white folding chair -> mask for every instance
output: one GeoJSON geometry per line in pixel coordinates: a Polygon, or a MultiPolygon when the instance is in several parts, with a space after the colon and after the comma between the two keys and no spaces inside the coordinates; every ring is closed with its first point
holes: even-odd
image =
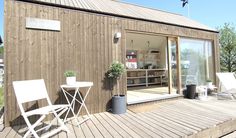
{"type": "Polygon", "coordinates": [[[66,127],[64,123],[59,117],[67,110],[68,110],[69,105],[52,105],[47,92],[44,80],[40,79],[41,80],[33,80],[19,81],[15,81],[13,82],[13,86],[17,101],[18,104],[22,115],[28,127],[28,131],[25,133],[24,138],[30,135],[32,133],[34,137],[39,138],[39,135],[36,133],[43,130],[48,130],[52,125],[55,121],[58,121],[59,125],[60,126],[51,131],[43,135],[42,137],[48,137],[53,135],[63,130],[67,132],[69,132],[68,128],[66,127]],[[23,108],[23,104],[29,102],[35,101],[44,99],[48,102],[48,106],[45,106],[40,108],[27,111],[23,108]],[[37,130],[34,129],[45,119],[45,117],[50,114],[53,114],[55,117],[48,125],[44,127],[37,130]],[[31,124],[28,117],[32,116],[35,115],[40,115],[40,118],[33,124],[31,124]],[[59,112],[59,114],[56,113],[59,112]]]}
{"type": "Polygon", "coordinates": [[[234,73],[231,73],[227,72],[225,73],[216,73],[216,74],[220,81],[220,93],[217,94],[219,100],[220,99],[226,99],[224,98],[219,98],[222,97],[231,97],[229,98],[235,100],[236,98],[236,79],[234,75],[234,73]]]}

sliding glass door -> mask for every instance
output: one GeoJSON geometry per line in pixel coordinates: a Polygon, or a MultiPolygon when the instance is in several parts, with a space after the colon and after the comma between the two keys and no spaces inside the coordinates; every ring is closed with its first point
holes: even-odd
{"type": "Polygon", "coordinates": [[[181,71],[182,87],[184,87],[188,84],[204,85],[206,84],[206,80],[209,79],[213,80],[214,79],[213,75],[213,56],[212,43],[211,41],[194,39],[181,38],[180,40],[180,44],[181,64],[181,71]]]}

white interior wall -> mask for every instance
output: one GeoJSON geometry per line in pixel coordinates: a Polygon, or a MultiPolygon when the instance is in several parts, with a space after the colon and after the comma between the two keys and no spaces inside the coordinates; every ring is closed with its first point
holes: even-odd
{"type": "Polygon", "coordinates": [[[160,67],[163,68],[167,68],[167,37],[151,35],[139,34],[131,33],[127,33],[126,42],[126,49],[129,50],[144,50],[155,49],[159,50],[161,54],[160,59],[160,67]]]}

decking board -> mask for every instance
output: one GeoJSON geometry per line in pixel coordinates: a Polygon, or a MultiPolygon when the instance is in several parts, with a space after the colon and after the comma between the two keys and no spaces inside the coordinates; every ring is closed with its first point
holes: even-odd
{"type": "MultiPolygon", "coordinates": [[[[67,126],[70,131],[70,133],[66,133],[67,137],[69,138],[76,137],[76,132],[75,134],[74,128],[75,128],[71,120],[67,125],[67,126]]],[[[65,133],[65,132],[64,131],[64,133],[65,133]]]]}
{"type": "Polygon", "coordinates": [[[204,107],[198,106],[194,105],[196,106],[192,106],[192,104],[190,103],[185,103],[185,107],[180,108],[183,110],[191,111],[191,113],[202,114],[208,114],[207,116],[215,119],[219,119],[223,121],[228,118],[229,118],[231,117],[226,115],[222,116],[220,115],[222,114],[214,111],[211,110],[213,109],[205,109],[204,107]]]}
{"type": "Polygon", "coordinates": [[[131,122],[123,118],[119,115],[114,115],[114,117],[115,117],[124,124],[128,127],[134,131],[141,137],[152,137],[146,133],[148,132],[144,132],[142,128],[143,127],[138,125],[134,122],[131,122]]]}
{"type": "MultiPolygon", "coordinates": [[[[83,132],[81,127],[74,127],[74,131],[76,136],[79,137],[83,138],[84,136],[85,138],[84,132],[83,132]]],[[[76,121],[74,120],[72,120],[72,124],[76,124],[76,121]]]]}
{"type": "Polygon", "coordinates": [[[166,109],[161,111],[163,112],[170,115],[172,114],[176,114],[175,115],[177,118],[180,117],[180,119],[184,119],[190,123],[194,124],[196,127],[202,128],[205,129],[203,128],[208,128],[210,124],[209,122],[205,122],[202,120],[200,120],[194,116],[189,116],[186,114],[180,113],[172,110],[168,110],[166,109]]]}
{"type": "Polygon", "coordinates": [[[101,114],[96,114],[94,115],[104,127],[109,133],[115,137],[119,137],[117,138],[123,137],[115,130],[117,129],[112,127],[114,126],[112,126],[108,123],[106,123],[108,122],[99,115],[101,114]]]}
{"type": "Polygon", "coordinates": [[[146,114],[142,114],[142,116],[141,117],[146,120],[152,121],[153,123],[154,124],[162,128],[166,129],[168,129],[164,131],[169,131],[177,135],[178,136],[184,136],[189,133],[185,133],[176,129],[175,127],[172,127],[167,124],[162,122],[163,121],[158,120],[154,120],[156,119],[149,117],[151,116],[146,116],[146,114]]]}
{"type": "MultiPolygon", "coordinates": [[[[96,127],[91,120],[89,120],[85,122],[87,126],[90,130],[93,135],[94,136],[99,138],[104,137],[102,135],[96,127]]],[[[87,116],[83,117],[85,118],[89,117],[87,116]]]]}
{"type": "Polygon", "coordinates": [[[103,114],[105,114],[114,122],[126,131],[131,137],[140,138],[140,136],[136,133],[134,132],[136,131],[134,131],[128,127],[118,119],[116,118],[112,115],[111,114],[111,113],[106,112],[103,114]]]}
{"type": "Polygon", "coordinates": [[[2,137],[6,137],[12,129],[13,128],[8,127],[6,128],[5,128],[3,132],[0,132],[0,136],[2,137]]]}
{"type": "Polygon", "coordinates": [[[199,131],[195,129],[190,127],[191,126],[184,124],[186,123],[182,123],[178,121],[174,121],[164,117],[158,115],[153,113],[148,113],[151,115],[156,118],[161,119],[169,123],[171,123],[175,125],[179,128],[182,128],[183,130],[190,131],[192,133],[196,133],[199,131]]]}
{"type": "MultiPolygon", "coordinates": [[[[195,100],[190,100],[182,99],[175,103],[169,104],[159,104],[157,109],[151,111],[145,112],[140,112],[136,113],[128,110],[126,114],[116,115],[107,112],[95,114],[91,115],[91,119],[83,123],[78,127],[76,126],[75,119],[65,124],[69,129],[72,133],[61,132],[51,137],[54,138],[74,138],[78,137],[82,138],[89,137],[101,138],[124,137],[126,138],[131,137],[135,138],[144,137],[158,137],[175,138],[179,137],[190,138],[204,138],[213,137],[213,138],[225,135],[236,130],[236,107],[232,106],[236,102],[228,101],[230,102],[222,101],[223,102],[217,101],[218,102],[212,101],[202,102],[195,100]]],[[[10,138],[14,137],[18,138],[23,136],[22,132],[27,131],[26,126],[20,125],[22,126],[6,127],[3,132],[0,132],[0,137],[5,137],[10,138]]],[[[79,121],[80,120],[88,116],[79,117],[79,121]]]]}
{"type": "Polygon", "coordinates": [[[116,130],[122,137],[129,137],[131,136],[118,125],[113,121],[109,119],[110,118],[105,115],[107,114],[101,113],[100,116],[105,120],[106,120],[109,125],[113,127],[112,128],[116,130]]]}
{"type": "MultiPolygon", "coordinates": [[[[194,117],[201,119],[203,119],[210,122],[214,122],[215,124],[216,121],[220,123],[221,123],[223,122],[221,121],[225,119],[219,119],[218,117],[218,119],[213,117],[213,115],[212,117],[210,113],[209,116],[204,115],[202,115],[207,113],[208,112],[204,112],[203,114],[200,112],[196,112],[190,109],[181,108],[181,112],[184,114],[194,117]]],[[[175,108],[171,110],[173,110],[177,112],[179,111],[177,110],[175,110],[179,108],[179,106],[172,106],[175,108]]]]}
{"type": "Polygon", "coordinates": [[[138,115],[138,116],[131,113],[130,112],[129,116],[135,118],[139,119],[140,121],[144,122],[150,126],[151,127],[152,127],[155,132],[162,137],[180,137],[171,131],[169,130],[168,129],[167,131],[165,127],[162,127],[158,125],[157,126],[158,122],[157,123],[156,125],[155,121],[146,119],[145,120],[142,116],[138,115]]]}
{"type": "Polygon", "coordinates": [[[107,130],[97,119],[93,114],[91,117],[91,119],[96,127],[102,135],[104,137],[108,138],[112,138],[112,136],[109,132],[108,130],[107,132],[107,130]]]}
{"type": "MultiPolygon", "coordinates": [[[[90,130],[90,128],[85,124],[87,123],[82,123],[80,126],[86,138],[87,137],[94,137],[94,136],[90,130]]],[[[79,117],[79,121],[82,121],[84,119],[80,118],[79,117]]],[[[77,124],[75,124],[74,127],[77,127],[77,124]]]]}
{"type": "Polygon", "coordinates": [[[189,127],[198,131],[202,131],[200,130],[205,129],[204,127],[200,126],[188,121],[189,120],[185,120],[185,118],[180,117],[182,118],[180,118],[176,116],[170,115],[168,113],[168,115],[165,113],[166,114],[154,112],[153,113],[169,120],[173,120],[171,121],[176,122],[182,125],[189,127]]]}
{"type": "Polygon", "coordinates": [[[190,128],[186,128],[180,125],[170,121],[157,116],[153,116],[153,115],[149,113],[145,113],[144,115],[143,113],[143,116],[149,119],[159,123],[160,125],[161,123],[164,127],[164,124],[166,128],[167,126],[170,130],[174,129],[174,132],[184,135],[190,135],[194,133],[188,129],[190,128]]]}

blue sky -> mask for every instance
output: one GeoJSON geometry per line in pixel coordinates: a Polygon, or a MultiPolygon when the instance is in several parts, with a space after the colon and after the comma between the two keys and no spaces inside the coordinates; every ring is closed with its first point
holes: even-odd
{"type": "MultiPolygon", "coordinates": [[[[236,23],[236,17],[235,13],[236,9],[235,4],[236,6],[236,1],[234,0],[189,0],[190,18],[208,26],[212,28],[217,28],[215,27],[223,26],[224,23],[231,23],[235,25],[236,23]]],[[[188,9],[186,5],[185,8],[182,8],[182,2],[179,0],[122,0],[122,1],[130,3],[135,3],[135,4],[153,8],[166,11],[180,14],[186,16],[188,16],[188,9]]]]}
{"type": "MultiPolygon", "coordinates": [[[[197,21],[209,26],[209,27],[214,28],[221,26],[225,23],[231,23],[236,24],[236,15],[233,13],[236,11],[235,4],[236,6],[236,1],[234,0],[189,0],[190,12],[190,18],[197,21]]],[[[176,13],[183,14],[181,15],[187,16],[188,14],[187,6],[184,8],[182,8],[182,4],[180,0],[122,0],[122,1],[130,3],[132,3],[144,6],[171,12],[176,13]]],[[[5,0],[0,0],[0,34],[2,37],[3,33],[3,18],[4,6],[3,1],[5,0]]]]}

